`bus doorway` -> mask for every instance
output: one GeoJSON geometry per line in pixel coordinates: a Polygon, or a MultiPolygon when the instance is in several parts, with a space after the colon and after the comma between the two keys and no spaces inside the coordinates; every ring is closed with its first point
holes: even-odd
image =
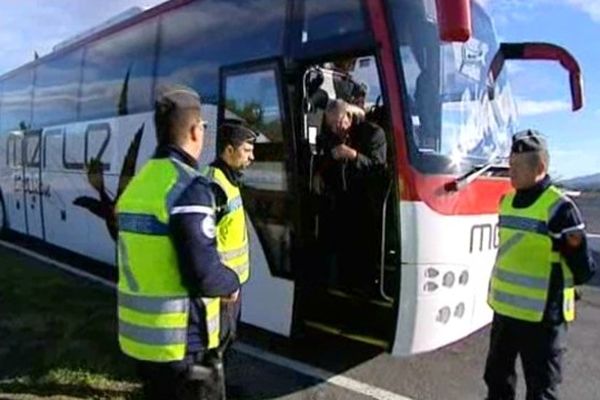
{"type": "Polygon", "coordinates": [[[296,300],[300,328],[305,332],[317,331],[329,333],[388,349],[393,339],[396,320],[399,279],[399,244],[396,187],[391,173],[393,165],[393,146],[384,105],[376,59],[372,56],[339,58],[307,64],[302,75],[302,131],[304,135],[299,167],[308,199],[302,228],[306,251],[297,271],[298,285],[296,300]]]}

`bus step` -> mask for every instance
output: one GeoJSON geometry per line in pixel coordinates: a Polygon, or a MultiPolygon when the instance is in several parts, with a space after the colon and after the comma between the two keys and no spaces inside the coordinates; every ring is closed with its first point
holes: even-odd
{"type": "Polygon", "coordinates": [[[352,300],[358,301],[362,300],[376,306],[387,308],[393,308],[394,303],[385,299],[381,298],[364,298],[360,295],[356,293],[345,291],[341,289],[336,289],[332,288],[327,290],[329,295],[337,297],[352,300]]]}
{"type": "Polygon", "coordinates": [[[349,329],[337,326],[333,324],[310,320],[304,320],[305,328],[336,336],[340,336],[353,341],[357,341],[372,346],[384,349],[389,348],[389,343],[381,338],[349,329]]]}

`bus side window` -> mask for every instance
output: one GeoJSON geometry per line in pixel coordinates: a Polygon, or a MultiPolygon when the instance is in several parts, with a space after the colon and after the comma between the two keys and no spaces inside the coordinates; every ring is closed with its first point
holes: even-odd
{"type": "Polygon", "coordinates": [[[27,167],[40,168],[41,157],[40,146],[41,142],[40,137],[40,132],[36,131],[27,134],[25,138],[25,157],[26,155],[25,164],[27,167]]]}
{"type": "Polygon", "coordinates": [[[29,68],[24,68],[4,80],[3,85],[3,95],[2,99],[0,120],[1,124],[0,129],[2,133],[13,130],[25,130],[29,128],[31,123],[31,109],[33,81],[33,69],[29,68]]]}
{"type": "Polygon", "coordinates": [[[8,135],[6,145],[6,158],[7,156],[6,165],[13,168],[18,168],[22,166],[22,148],[23,136],[19,133],[16,133],[8,135]]]}
{"type": "Polygon", "coordinates": [[[76,121],[77,117],[78,96],[81,71],[81,65],[83,50],[79,49],[72,52],[64,54],[40,64],[36,68],[36,75],[32,126],[39,128],[76,121]]]}
{"type": "Polygon", "coordinates": [[[223,116],[225,120],[234,120],[249,127],[259,134],[254,149],[255,161],[244,173],[242,194],[245,207],[256,229],[266,255],[271,272],[276,276],[288,276],[291,272],[290,256],[292,219],[289,199],[288,176],[288,138],[284,137],[282,105],[277,71],[274,67],[240,74],[233,74],[225,77],[225,94],[223,116]]]}
{"type": "Polygon", "coordinates": [[[80,120],[87,120],[133,114],[152,110],[153,95],[152,90],[155,60],[158,22],[156,17],[129,29],[119,32],[88,45],[85,51],[82,87],[81,91],[80,120]]]}
{"type": "Polygon", "coordinates": [[[161,20],[161,40],[157,73],[158,84],[167,83],[176,83],[190,86],[200,93],[204,104],[216,104],[218,97],[218,88],[219,66],[230,65],[253,59],[262,59],[283,53],[284,37],[284,25],[286,13],[286,1],[258,0],[205,0],[200,2],[191,2],[167,14],[161,20]]]}

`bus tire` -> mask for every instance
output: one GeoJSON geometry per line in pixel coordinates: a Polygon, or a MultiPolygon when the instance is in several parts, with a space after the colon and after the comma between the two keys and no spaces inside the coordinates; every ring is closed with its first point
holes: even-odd
{"type": "Polygon", "coordinates": [[[6,208],[2,193],[0,191],[0,237],[4,237],[8,230],[8,224],[7,217],[6,208]]]}

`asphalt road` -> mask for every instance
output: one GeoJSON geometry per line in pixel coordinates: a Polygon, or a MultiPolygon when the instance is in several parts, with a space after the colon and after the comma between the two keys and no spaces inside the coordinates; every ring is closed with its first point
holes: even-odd
{"type": "MultiPolygon", "coordinates": [[[[329,399],[442,400],[472,400],[485,398],[485,388],[482,378],[489,337],[489,326],[459,342],[437,351],[406,358],[396,358],[377,350],[365,348],[353,343],[344,343],[337,339],[323,341],[311,346],[264,338],[246,331],[244,339],[232,353],[228,361],[228,383],[230,399],[325,400],[329,399]]],[[[561,387],[563,399],[594,400],[600,398],[600,348],[598,344],[600,320],[600,275],[583,288],[583,298],[578,304],[578,318],[569,331],[563,383],[561,387]]],[[[582,210],[590,233],[594,233],[589,242],[600,262],[600,196],[596,198],[582,198],[577,200],[582,210]]],[[[523,375],[519,368],[519,398],[524,399],[523,375]]]]}
{"type": "MultiPolygon", "coordinates": [[[[374,393],[381,398],[395,399],[389,392],[401,395],[396,399],[433,400],[473,400],[485,398],[486,391],[482,378],[489,337],[489,326],[459,342],[437,351],[406,358],[396,358],[389,355],[365,352],[355,349],[329,348],[325,345],[321,348],[292,353],[293,359],[299,359],[353,379],[351,387],[355,389],[356,380],[371,386],[362,389],[368,390],[373,387],[383,389],[387,393],[374,393]]],[[[239,352],[233,352],[229,366],[230,393],[234,398],[247,399],[284,399],[289,400],[312,399],[369,399],[373,397],[353,390],[327,383],[239,352]]],[[[600,348],[598,344],[600,320],[600,274],[582,288],[583,298],[578,302],[577,319],[569,329],[561,393],[564,399],[593,400],[600,398],[600,348]]],[[[583,196],[577,200],[590,233],[589,243],[595,254],[596,261],[600,264],[600,197],[583,196]]],[[[519,398],[526,398],[522,371],[518,365],[519,381],[519,398]]],[[[278,349],[278,353],[287,351],[278,349]]]]}

